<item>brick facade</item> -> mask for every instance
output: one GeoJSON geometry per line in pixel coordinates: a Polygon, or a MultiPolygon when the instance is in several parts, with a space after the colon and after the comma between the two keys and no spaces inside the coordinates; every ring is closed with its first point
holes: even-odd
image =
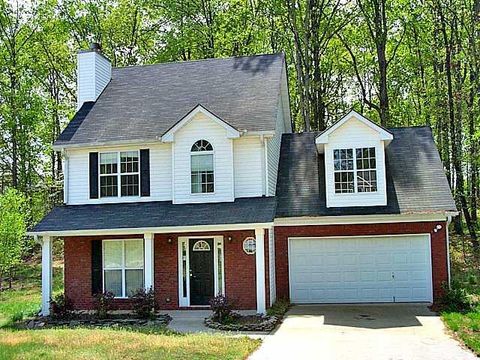
{"type": "MultiPolygon", "coordinates": [[[[157,303],[161,309],[178,309],[178,236],[213,236],[220,235],[224,236],[225,288],[227,297],[231,299],[236,309],[256,309],[256,274],[255,255],[247,255],[243,250],[243,240],[248,236],[255,236],[254,231],[246,231],[213,232],[205,233],[186,233],[156,234],[154,238],[154,255],[155,269],[154,278],[157,303]]],[[[92,285],[91,276],[91,241],[110,238],[143,238],[142,234],[131,236],[66,237],[64,243],[65,275],[65,292],[68,298],[72,299],[75,309],[93,309],[92,285]]],[[[266,232],[265,237],[266,277],[267,305],[269,300],[268,295],[268,235],[266,232]]],[[[128,309],[131,305],[128,300],[116,299],[115,306],[119,309],[128,309]]]]}
{"type": "MultiPolygon", "coordinates": [[[[256,274],[255,255],[246,255],[242,248],[243,240],[248,236],[255,236],[254,230],[221,232],[156,234],[154,238],[155,288],[157,303],[161,309],[178,309],[178,236],[213,236],[220,235],[224,237],[225,294],[231,299],[236,309],[256,309],[256,274]]],[[[289,298],[288,259],[288,237],[309,236],[338,236],[409,234],[430,233],[431,237],[434,301],[438,300],[442,293],[442,284],[448,280],[447,267],[446,222],[421,222],[411,223],[344,225],[300,226],[275,226],[276,298],[289,298]],[[442,224],[442,230],[434,233],[434,229],[437,224],[442,224]]],[[[65,274],[65,293],[73,302],[75,309],[93,309],[91,274],[91,240],[112,238],[142,238],[142,235],[129,236],[75,237],[67,237],[64,242],[65,274]]],[[[268,231],[265,231],[265,281],[266,305],[270,304],[268,231]]],[[[129,300],[119,299],[115,303],[117,309],[128,309],[131,305],[129,300]]]]}
{"type": "Polygon", "coordinates": [[[448,281],[447,258],[446,233],[447,229],[446,222],[420,222],[416,223],[397,223],[375,224],[341,225],[297,226],[275,226],[275,253],[276,275],[276,292],[277,298],[289,298],[288,237],[303,237],[349,236],[372,235],[413,234],[429,233],[431,236],[433,292],[434,302],[438,301],[443,293],[443,284],[448,281]],[[439,232],[434,232],[435,227],[440,224],[442,228],[439,232]]]}

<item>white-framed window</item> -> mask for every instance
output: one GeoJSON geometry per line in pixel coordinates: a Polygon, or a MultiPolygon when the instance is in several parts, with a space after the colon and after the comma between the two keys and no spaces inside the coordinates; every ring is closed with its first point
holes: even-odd
{"type": "Polygon", "coordinates": [[[198,140],[193,145],[191,149],[191,194],[214,193],[214,157],[212,144],[205,140],[198,140]]]}
{"type": "Polygon", "coordinates": [[[251,255],[255,254],[256,250],[256,239],[253,237],[248,237],[244,239],[243,244],[243,249],[246,254],[251,255]]]}
{"type": "Polygon", "coordinates": [[[352,193],[377,192],[377,177],[376,162],[375,147],[367,147],[369,148],[341,149],[334,149],[334,179],[335,193],[343,194],[344,193],[352,193]]]}
{"type": "Polygon", "coordinates": [[[100,158],[99,165],[99,175],[100,197],[116,197],[139,196],[139,184],[140,180],[139,165],[139,151],[135,150],[133,151],[111,152],[106,152],[98,154],[100,158]]]}
{"type": "Polygon", "coordinates": [[[125,298],[129,296],[138,289],[144,287],[144,243],[143,239],[128,239],[124,240],[102,240],[103,254],[103,285],[104,291],[112,292],[116,298],[125,298]]]}

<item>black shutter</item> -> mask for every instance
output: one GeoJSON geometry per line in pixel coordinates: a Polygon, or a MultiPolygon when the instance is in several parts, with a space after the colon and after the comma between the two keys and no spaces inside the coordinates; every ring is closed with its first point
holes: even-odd
{"type": "Polygon", "coordinates": [[[89,154],[89,176],[90,198],[92,199],[96,199],[99,197],[98,190],[98,153],[94,152],[93,152],[89,154]]]}
{"type": "Polygon", "coordinates": [[[103,286],[102,281],[103,283],[102,254],[102,240],[91,240],[92,248],[92,295],[98,294],[103,292],[103,286]]]}
{"type": "Polygon", "coordinates": [[[149,149],[144,149],[140,150],[140,192],[141,196],[150,196],[150,166],[149,153],[149,149]]]}

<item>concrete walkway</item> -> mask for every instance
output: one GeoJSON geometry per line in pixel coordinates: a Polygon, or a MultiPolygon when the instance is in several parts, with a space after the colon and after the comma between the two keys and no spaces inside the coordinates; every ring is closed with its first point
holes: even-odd
{"type": "Polygon", "coordinates": [[[251,360],[268,359],[292,359],[365,360],[471,360],[478,359],[469,350],[465,349],[455,340],[446,333],[442,320],[424,305],[410,305],[393,304],[389,305],[315,305],[295,306],[288,313],[280,327],[271,335],[266,338],[259,350],[251,356],[251,360]]]}
{"type": "MultiPolygon", "coordinates": [[[[219,333],[231,336],[236,336],[245,335],[254,338],[264,338],[268,333],[240,332],[229,332],[217,330],[209,328],[204,325],[204,319],[212,315],[212,310],[176,310],[165,312],[172,317],[172,321],[169,323],[168,327],[172,330],[182,333],[219,333]]],[[[255,311],[245,311],[241,310],[239,311],[235,311],[243,315],[251,315],[255,314],[255,311]]]]}

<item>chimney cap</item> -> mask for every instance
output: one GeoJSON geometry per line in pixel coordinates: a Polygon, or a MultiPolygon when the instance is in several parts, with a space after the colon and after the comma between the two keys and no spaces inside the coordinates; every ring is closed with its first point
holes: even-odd
{"type": "Polygon", "coordinates": [[[97,51],[101,51],[101,46],[100,44],[96,42],[91,42],[93,43],[90,43],[89,49],[92,50],[97,51]]]}

